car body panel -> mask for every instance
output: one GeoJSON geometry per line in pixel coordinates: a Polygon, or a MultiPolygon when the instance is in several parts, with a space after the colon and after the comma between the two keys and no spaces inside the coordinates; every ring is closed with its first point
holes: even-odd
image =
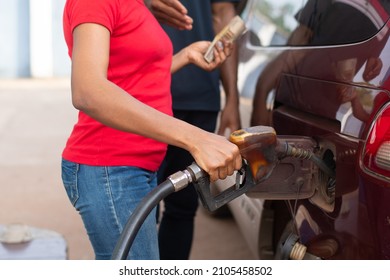
{"type": "MultiPolygon", "coordinates": [[[[299,242],[307,247],[307,252],[321,259],[390,259],[390,178],[386,175],[378,175],[365,166],[363,159],[368,139],[375,129],[373,125],[377,120],[381,112],[390,105],[390,43],[389,39],[390,21],[384,21],[372,36],[365,36],[352,43],[304,46],[288,46],[278,47],[253,45],[249,36],[241,38],[240,54],[244,61],[239,70],[239,80],[247,82],[249,90],[244,90],[241,107],[243,126],[249,126],[252,99],[255,86],[249,78],[257,62],[259,76],[266,65],[276,57],[284,57],[284,66],[274,91],[274,103],[272,107],[272,125],[279,136],[292,137],[310,137],[317,145],[312,151],[335,169],[336,177],[334,181],[330,180],[320,171],[314,169],[310,183],[312,193],[309,197],[287,195],[284,199],[272,193],[272,188],[265,194],[255,187],[246,194],[228,204],[249,246],[256,257],[266,259],[280,256],[275,245],[285,234],[274,234],[279,220],[289,218],[295,225],[287,232],[293,232],[299,236],[299,242]],[[372,54],[377,54],[382,62],[382,67],[376,77],[368,82],[363,78],[365,69],[372,54]],[[289,214],[278,215],[278,208],[271,205],[276,201],[282,201],[288,210],[289,214]],[[351,66],[355,69],[350,77],[346,78],[337,71],[351,66]],[[353,93],[354,99],[348,98],[353,93]],[[250,64],[249,70],[244,68],[250,64]]],[[[234,183],[234,175],[226,180],[217,182],[217,188],[221,190],[234,183]]],[[[284,173],[276,174],[273,183],[282,178],[284,173]]],[[[248,7],[244,14],[249,18],[251,11],[248,7]]],[[[298,164],[304,166],[304,160],[298,159],[298,164]]],[[[255,0],[249,2],[249,7],[253,8],[255,0]]]]}

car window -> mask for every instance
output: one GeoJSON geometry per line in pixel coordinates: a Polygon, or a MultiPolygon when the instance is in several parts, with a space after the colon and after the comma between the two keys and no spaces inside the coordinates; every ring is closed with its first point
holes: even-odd
{"type": "Polygon", "coordinates": [[[390,0],[377,0],[373,1],[367,0],[248,0],[245,8],[242,13],[242,16],[246,22],[251,38],[250,42],[253,47],[282,46],[300,46],[304,45],[313,46],[346,44],[359,42],[368,39],[379,32],[384,26],[389,17],[390,9],[390,0]]]}

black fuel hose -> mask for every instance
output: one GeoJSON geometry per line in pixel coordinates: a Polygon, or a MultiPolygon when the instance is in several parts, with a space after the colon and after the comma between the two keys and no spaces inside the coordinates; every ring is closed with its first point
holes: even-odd
{"type": "Polygon", "coordinates": [[[111,257],[112,260],[123,260],[127,259],[128,254],[132,244],[140,228],[151,211],[155,207],[167,196],[175,191],[173,183],[168,179],[160,184],[155,188],[146,196],[143,199],[138,205],[128,220],[122,232],[111,257]]]}

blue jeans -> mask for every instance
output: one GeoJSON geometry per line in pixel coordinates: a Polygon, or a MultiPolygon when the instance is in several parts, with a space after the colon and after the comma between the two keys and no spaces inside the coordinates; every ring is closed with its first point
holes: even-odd
{"type": "MultiPolygon", "coordinates": [[[[75,163],[62,159],[62,180],[69,198],[72,204],[81,216],[97,259],[110,259],[114,249],[122,231],[126,224],[130,215],[141,201],[156,185],[156,173],[135,167],[121,166],[90,166],[75,163]]],[[[153,210],[143,224],[136,237],[129,252],[128,259],[138,259],[142,260],[159,259],[157,232],[155,216],[155,210],[153,210]]]]}

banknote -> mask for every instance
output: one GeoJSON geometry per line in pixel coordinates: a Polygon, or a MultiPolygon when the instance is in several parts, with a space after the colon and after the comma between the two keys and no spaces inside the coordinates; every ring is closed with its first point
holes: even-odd
{"type": "Polygon", "coordinates": [[[209,63],[213,61],[214,57],[214,51],[213,51],[215,46],[219,41],[223,39],[227,41],[233,42],[242,34],[246,31],[246,27],[244,21],[237,15],[230,21],[228,25],[227,25],[216,35],[204,56],[204,59],[209,63]]]}

